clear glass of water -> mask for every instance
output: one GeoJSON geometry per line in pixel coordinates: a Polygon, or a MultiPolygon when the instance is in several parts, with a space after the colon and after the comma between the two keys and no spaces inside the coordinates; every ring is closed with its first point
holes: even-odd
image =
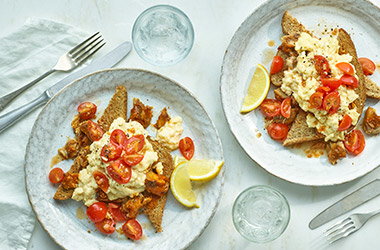
{"type": "Polygon", "coordinates": [[[192,24],[186,14],[177,8],[167,5],[158,5],[147,9],[137,18],[134,24],[132,32],[132,38],[135,49],[139,56],[151,64],[161,66],[172,65],[184,59],[189,53],[193,45],[194,39],[194,32],[192,24]]]}
{"type": "Polygon", "coordinates": [[[250,241],[258,243],[265,243],[276,239],[284,232],[289,222],[290,216],[290,212],[289,205],[285,197],[279,191],[267,186],[253,186],[243,191],[236,199],[233,208],[233,218],[234,226],[241,235],[250,241]]]}

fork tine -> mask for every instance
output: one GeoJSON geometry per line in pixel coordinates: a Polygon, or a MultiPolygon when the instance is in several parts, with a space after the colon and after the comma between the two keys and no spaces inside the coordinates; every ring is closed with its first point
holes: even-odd
{"type": "MultiPolygon", "coordinates": [[[[73,48],[67,53],[70,55],[72,55],[76,50],[80,48],[89,41],[100,33],[101,32],[97,32],[91,36],[84,41],[73,48]]],[[[98,39],[97,37],[96,39],[98,39]]]]}
{"type": "Polygon", "coordinates": [[[338,222],[330,228],[326,230],[323,234],[326,236],[330,235],[331,234],[345,226],[345,225],[351,221],[351,220],[349,217],[345,219],[339,222],[338,222]]]}
{"type": "Polygon", "coordinates": [[[333,237],[329,239],[327,239],[328,243],[331,244],[338,240],[348,236],[349,235],[358,230],[356,228],[354,225],[352,225],[346,228],[345,229],[345,230],[338,234],[337,234],[333,237]]]}
{"type": "Polygon", "coordinates": [[[100,35],[83,46],[78,50],[74,52],[71,56],[74,60],[75,60],[80,57],[83,53],[85,53],[89,50],[90,50],[95,46],[99,44],[99,42],[102,42],[103,40],[102,36],[100,35]]]}
{"type": "Polygon", "coordinates": [[[107,43],[105,42],[103,43],[99,46],[98,47],[93,49],[89,51],[88,52],[88,53],[82,55],[78,58],[76,59],[79,60],[75,63],[79,64],[81,63],[93,55],[101,48],[107,43]]]}

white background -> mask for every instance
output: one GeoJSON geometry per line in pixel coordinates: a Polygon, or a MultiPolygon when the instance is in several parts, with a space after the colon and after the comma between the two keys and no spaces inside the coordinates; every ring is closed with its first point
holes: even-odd
{"type": "MultiPolygon", "coordinates": [[[[134,51],[118,66],[127,67],[142,68],[160,73],[179,82],[193,92],[203,104],[215,123],[221,137],[225,153],[226,169],[222,200],[213,219],[203,234],[195,242],[189,249],[317,249],[322,240],[317,237],[336,220],[315,230],[308,229],[308,224],[314,216],[337,200],[380,175],[380,168],[365,177],[347,184],[323,188],[309,187],[292,184],[272,176],[256,164],[246,155],[229,130],[221,106],[219,91],[220,70],[224,53],[234,32],[245,18],[264,1],[260,0],[179,0],[175,1],[121,0],[80,1],[76,0],[56,1],[37,0],[33,1],[11,0],[0,0],[0,36],[6,35],[23,24],[28,17],[47,18],[73,25],[89,32],[101,31],[107,42],[107,47],[101,51],[104,53],[125,40],[131,40],[131,31],[134,21],[143,10],[157,4],[171,4],[183,10],[192,21],[195,32],[195,41],[193,49],[187,58],[175,66],[165,67],[156,67],[144,62],[134,51]],[[269,185],[281,191],[289,201],[291,209],[291,217],[289,225],[284,234],[275,241],[262,245],[251,243],[240,236],[233,227],[231,213],[233,203],[238,194],[247,187],[259,184],[269,185]]],[[[378,249],[380,221],[380,217],[374,218],[359,231],[348,238],[331,245],[335,249],[378,249]]],[[[29,249],[60,249],[37,223],[29,245],[29,249]]],[[[355,210],[355,212],[367,212],[380,207],[380,196],[355,210]]],[[[376,0],[375,4],[380,5],[380,1],[376,0]]]]}

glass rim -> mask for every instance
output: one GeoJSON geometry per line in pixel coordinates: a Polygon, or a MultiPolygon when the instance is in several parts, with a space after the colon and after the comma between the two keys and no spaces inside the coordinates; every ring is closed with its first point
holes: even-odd
{"type": "Polygon", "coordinates": [[[270,186],[266,185],[255,185],[247,188],[242,191],[237,197],[234,202],[232,210],[232,218],[235,229],[237,230],[239,234],[249,241],[256,243],[267,243],[275,240],[281,236],[289,225],[291,214],[289,203],[285,196],[280,192],[276,189],[270,186]],[[259,188],[268,189],[277,195],[283,200],[287,210],[288,214],[286,221],[282,230],[280,230],[278,235],[277,236],[273,238],[269,238],[269,240],[261,241],[257,241],[250,238],[241,233],[238,228],[237,223],[235,220],[234,213],[235,210],[239,199],[240,198],[245,194],[253,190],[259,188]]]}
{"type": "Polygon", "coordinates": [[[190,52],[194,44],[195,36],[193,25],[189,17],[183,11],[176,7],[171,5],[165,4],[158,4],[160,5],[155,5],[150,7],[146,9],[141,13],[138,16],[134,22],[132,29],[132,34],[131,32],[133,46],[138,55],[145,61],[156,66],[168,66],[173,65],[185,59],[190,52]],[[137,27],[143,17],[153,10],[155,10],[156,9],[169,9],[173,11],[177,14],[184,17],[188,25],[186,26],[190,29],[190,33],[191,37],[190,38],[191,42],[190,44],[183,55],[177,58],[174,61],[162,63],[157,63],[151,60],[142,53],[140,48],[136,46],[135,39],[135,35],[137,31],[137,27]]]}

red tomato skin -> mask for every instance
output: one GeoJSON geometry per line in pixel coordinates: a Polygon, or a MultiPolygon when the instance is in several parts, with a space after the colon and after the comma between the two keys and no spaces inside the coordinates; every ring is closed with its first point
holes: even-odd
{"type": "Polygon", "coordinates": [[[277,100],[273,99],[265,99],[260,105],[260,110],[265,117],[267,117],[271,118],[276,116],[280,114],[281,112],[281,102],[277,100]]]}
{"type": "Polygon", "coordinates": [[[328,60],[324,57],[320,55],[315,55],[314,58],[315,63],[315,67],[317,71],[321,78],[329,78],[331,73],[331,71],[328,60]]]}
{"type": "Polygon", "coordinates": [[[126,154],[123,154],[122,157],[123,162],[127,165],[132,167],[138,164],[143,160],[144,156],[145,155],[139,154],[134,154],[130,155],[126,154]]]}
{"type": "Polygon", "coordinates": [[[118,129],[114,129],[116,130],[113,130],[110,136],[110,141],[120,146],[125,147],[126,144],[128,139],[126,135],[123,130],[118,129]]]}
{"type": "Polygon", "coordinates": [[[179,141],[179,149],[181,153],[184,157],[185,159],[189,160],[193,157],[195,149],[194,143],[192,139],[189,137],[185,137],[179,141]]]}
{"type": "Polygon", "coordinates": [[[49,173],[49,178],[50,182],[54,184],[61,183],[64,178],[65,173],[64,172],[61,168],[53,168],[49,173]]]}
{"type": "Polygon", "coordinates": [[[143,232],[142,228],[140,224],[137,220],[133,219],[128,220],[124,225],[123,223],[122,229],[125,235],[130,239],[135,240],[139,240],[142,236],[143,232]]]}
{"type": "Polygon", "coordinates": [[[111,142],[107,144],[103,146],[103,147],[100,154],[102,161],[106,163],[117,159],[121,156],[122,151],[122,147],[112,142],[111,142]]]}
{"type": "Polygon", "coordinates": [[[113,219],[117,222],[122,222],[127,220],[126,216],[122,213],[120,209],[120,205],[119,205],[115,203],[109,203],[108,206],[108,210],[110,213],[113,219]]]}
{"type": "Polygon", "coordinates": [[[94,103],[90,102],[84,102],[80,104],[79,103],[77,110],[79,114],[80,119],[84,120],[93,119],[95,116],[97,110],[97,106],[94,103]]]}
{"type": "Polygon", "coordinates": [[[341,63],[337,63],[336,66],[342,73],[350,75],[354,75],[355,73],[353,66],[349,63],[345,62],[339,62],[341,63]]]}
{"type": "Polygon", "coordinates": [[[360,130],[355,130],[357,129],[350,131],[352,132],[345,136],[344,145],[348,152],[356,156],[357,155],[361,153],[364,150],[365,146],[365,138],[363,134],[360,130]]]}
{"type": "Polygon", "coordinates": [[[327,111],[329,114],[333,114],[337,112],[339,110],[340,104],[340,97],[338,92],[335,91],[328,94],[328,95],[324,97],[323,102],[323,109],[327,111]]]}
{"type": "Polygon", "coordinates": [[[331,93],[331,89],[329,87],[325,86],[321,86],[317,88],[316,92],[320,92],[324,94],[325,95],[329,93],[330,91],[331,93]]]}
{"type": "Polygon", "coordinates": [[[279,72],[283,69],[284,61],[282,57],[278,56],[274,56],[271,66],[270,70],[270,74],[275,74],[279,72]]]}
{"type": "Polygon", "coordinates": [[[84,126],[86,126],[87,133],[86,134],[92,142],[93,141],[97,141],[101,139],[104,133],[104,132],[100,126],[96,123],[90,120],[86,120],[88,121],[83,122],[84,126]]]}
{"type": "Polygon", "coordinates": [[[376,69],[376,67],[375,63],[371,60],[367,58],[361,57],[363,58],[358,58],[358,60],[362,67],[364,75],[372,75],[376,69]]]}
{"type": "Polygon", "coordinates": [[[285,124],[279,123],[271,123],[267,128],[268,133],[272,139],[280,141],[284,140],[287,136],[289,130],[289,126],[285,124]]]}
{"type": "Polygon", "coordinates": [[[131,168],[130,166],[126,166],[123,161],[119,160],[115,160],[117,161],[110,162],[110,163],[107,167],[107,172],[111,178],[120,184],[125,184],[129,182],[131,178],[132,172],[131,168]]]}
{"type": "Polygon", "coordinates": [[[141,135],[135,135],[129,138],[126,143],[125,147],[124,147],[126,154],[135,154],[140,151],[141,151],[145,144],[145,139],[144,135],[140,134],[141,135]]]}
{"type": "Polygon", "coordinates": [[[352,118],[348,115],[346,114],[340,122],[338,129],[338,131],[342,131],[346,130],[351,126],[352,122],[352,118]]]}
{"type": "Polygon", "coordinates": [[[102,233],[107,235],[111,234],[115,231],[116,227],[116,224],[113,219],[109,219],[107,218],[99,222],[95,223],[96,228],[102,233]]]}
{"type": "Polygon", "coordinates": [[[289,97],[285,99],[284,99],[281,104],[281,115],[286,118],[289,118],[291,114],[291,98],[289,97]]]}
{"type": "Polygon", "coordinates": [[[322,106],[324,94],[321,92],[316,92],[310,96],[309,102],[310,104],[310,108],[313,108],[318,109],[322,106]]]}
{"type": "Polygon", "coordinates": [[[100,189],[106,193],[108,191],[109,185],[109,181],[106,175],[99,171],[94,171],[93,176],[95,180],[95,181],[100,189]]]}
{"type": "Polygon", "coordinates": [[[88,207],[86,213],[89,219],[94,222],[99,222],[105,219],[108,209],[106,203],[102,202],[96,202],[94,203],[88,207]]]}
{"type": "Polygon", "coordinates": [[[343,75],[340,79],[341,84],[343,84],[347,86],[349,86],[353,88],[357,88],[359,84],[358,80],[355,76],[347,75],[343,75]]]}
{"type": "Polygon", "coordinates": [[[341,81],[339,79],[331,78],[323,78],[325,79],[321,79],[321,81],[322,85],[327,87],[331,90],[329,91],[333,91],[337,89],[338,89],[341,84],[341,81]]]}

